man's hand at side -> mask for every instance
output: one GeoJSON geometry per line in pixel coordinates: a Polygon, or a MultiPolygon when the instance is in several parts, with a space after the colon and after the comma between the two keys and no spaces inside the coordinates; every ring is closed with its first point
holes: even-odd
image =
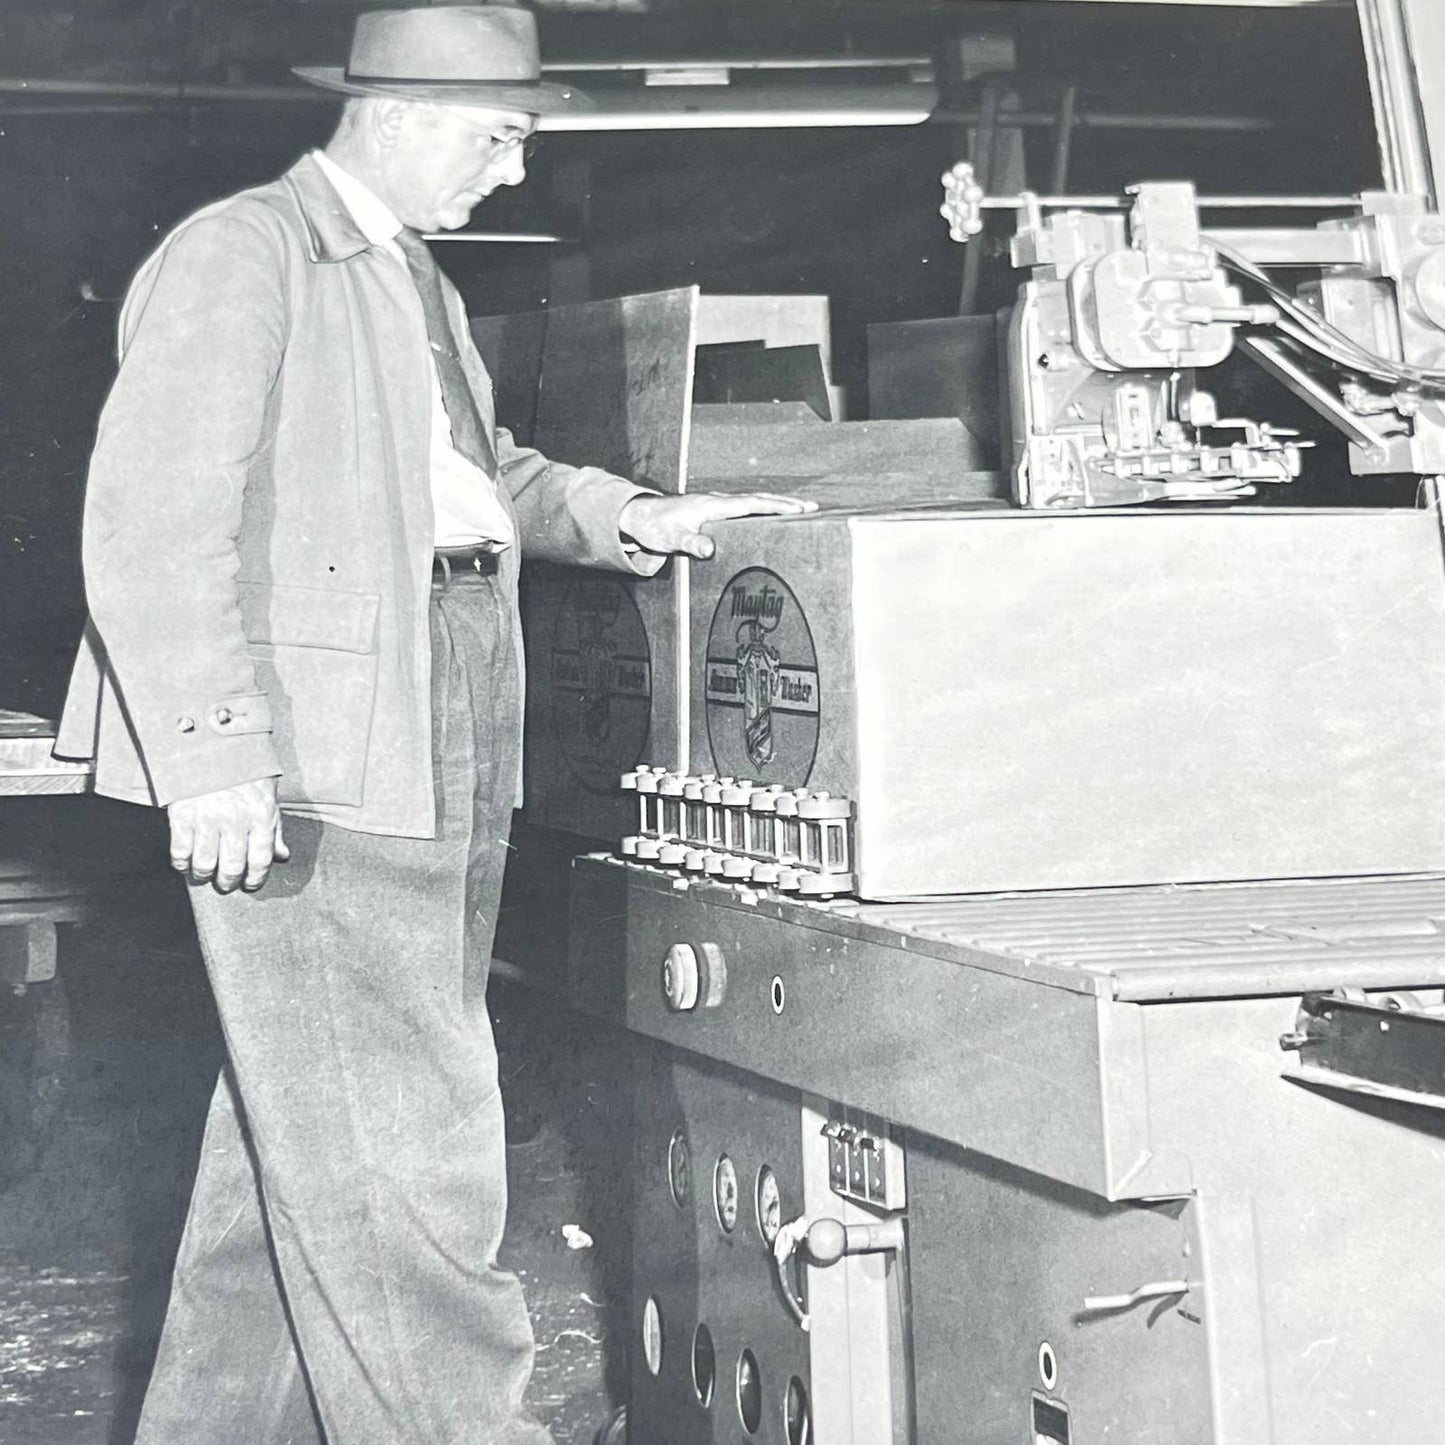
{"type": "Polygon", "coordinates": [[[815,510],[814,503],[786,497],[763,494],[722,495],[709,492],[671,496],[650,494],[633,497],[622,510],[619,524],[621,532],[647,551],[662,553],[683,553],[702,560],[713,556],[714,542],[701,531],[708,523],[753,516],[794,515],[815,510]]]}
{"type": "Polygon", "coordinates": [[[171,866],[196,882],[213,881],[218,892],[229,893],[239,886],[253,892],[262,886],[274,861],[286,861],[290,856],[283,839],[281,814],[276,800],[276,780],[268,777],[169,804],[171,866]]]}

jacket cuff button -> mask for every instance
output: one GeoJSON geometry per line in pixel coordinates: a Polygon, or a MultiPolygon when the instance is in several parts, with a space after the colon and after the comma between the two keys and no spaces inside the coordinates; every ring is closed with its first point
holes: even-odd
{"type": "Polygon", "coordinates": [[[196,718],[189,716],[182,716],[177,721],[177,726],[179,731],[184,734],[192,733],[196,731],[197,725],[196,718]]]}
{"type": "Polygon", "coordinates": [[[224,707],[220,707],[215,710],[214,716],[215,722],[220,726],[225,726],[230,724],[234,719],[234,715],[231,709],[224,707]]]}

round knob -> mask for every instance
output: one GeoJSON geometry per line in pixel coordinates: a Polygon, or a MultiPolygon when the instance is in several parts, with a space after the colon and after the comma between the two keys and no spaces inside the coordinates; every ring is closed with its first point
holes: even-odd
{"type": "Polygon", "coordinates": [[[668,1008],[675,1012],[689,1011],[697,1007],[700,985],[700,972],[697,954],[691,944],[677,943],[669,947],[662,966],[662,989],[668,1008]]]}
{"type": "Polygon", "coordinates": [[[804,1237],[805,1251],[813,1264],[828,1267],[844,1256],[903,1249],[904,1244],[904,1227],[901,1219],[896,1217],[885,1220],[848,1225],[831,1218],[819,1219],[810,1224],[804,1237]]]}
{"type": "Polygon", "coordinates": [[[806,1232],[806,1246],[808,1253],[814,1263],[821,1266],[827,1266],[835,1263],[847,1253],[847,1234],[845,1226],[838,1220],[827,1218],[815,1221],[806,1232]]]}

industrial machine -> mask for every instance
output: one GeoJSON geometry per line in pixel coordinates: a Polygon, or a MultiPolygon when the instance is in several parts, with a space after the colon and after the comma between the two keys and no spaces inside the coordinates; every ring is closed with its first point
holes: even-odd
{"type": "Polygon", "coordinates": [[[867,488],[889,465],[849,463],[822,421],[814,467],[763,465],[765,422],[731,413],[713,437],[726,483],[817,485],[823,505],[811,517],[718,526],[716,558],[673,576],[665,628],[622,644],[622,609],[592,598],[603,622],[550,619],[577,659],[596,652],[595,704],[649,637],[667,637],[665,728],[634,728],[622,777],[629,815],[614,851],[578,859],[572,876],[568,996],[636,1035],[630,1439],[637,1445],[1391,1445],[1436,1437],[1445,1297],[1438,1283],[1445,1155],[1445,570],[1437,479],[1445,464],[1445,234],[1436,169],[1445,153],[1445,9],[1432,0],[1359,0],[1387,183],[1314,229],[1221,228],[1202,219],[1246,198],[1199,198],[1187,183],[1142,184],[1130,198],[987,196],[965,167],[947,174],[945,212],[962,237],[991,203],[1020,210],[1012,260],[1028,273],[1006,326],[1004,478],[968,486],[968,462],[915,468],[912,489],[867,488]],[[1239,347],[1346,435],[1355,473],[1418,476],[1420,507],[1313,509],[1260,505],[1259,491],[1308,467],[1305,439],[1262,420],[1219,416],[1207,371],[1239,347]]]}
{"type": "MultiPolygon", "coordinates": [[[[975,440],[960,419],[843,421],[844,396],[830,381],[827,298],[705,295],[690,287],[473,322],[473,334],[494,375],[507,379],[498,410],[522,440],[561,460],[607,467],[667,492],[785,490],[833,507],[872,502],[970,503],[1004,497],[1001,475],[984,466],[975,440]],[[753,374],[801,399],[787,404],[733,399],[751,394],[742,386],[706,386],[707,363],[738,353],[753,374]]],[[[689,569],[685,559],[674,559],[655,580],[532,563],[525,566],[523,612],[528,662],[525,821],[585,838],[615,839],[625,832],[636,809],[617,784],[622,773],[643,763],[685,770],[687,757],[689,569]]]]}

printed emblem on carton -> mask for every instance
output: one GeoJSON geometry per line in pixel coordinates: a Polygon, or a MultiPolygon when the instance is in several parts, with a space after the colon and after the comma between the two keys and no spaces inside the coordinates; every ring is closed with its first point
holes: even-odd
{"type": "Polygon", "coordinates": [[[819,682],[817,656],[806,618],[787,582],[768,569],[752,568],[736,574],[723,588],[713,615],[704,664],[705,702],[709,740],[717,773],[798,787],[805,784],[812,769],[819,734],[819,682]]]}
{"type": "Polygon", "coordinates": [[[646,631],[635,601],[624,583],[608,578],[589,578],[570,585],[557,611],[552,648],[552,723],[562,755],[578,781],[590,792],[615,796],[618,776],[639,764],[647,742],[651,707],[651,663],[646,631]]]}

